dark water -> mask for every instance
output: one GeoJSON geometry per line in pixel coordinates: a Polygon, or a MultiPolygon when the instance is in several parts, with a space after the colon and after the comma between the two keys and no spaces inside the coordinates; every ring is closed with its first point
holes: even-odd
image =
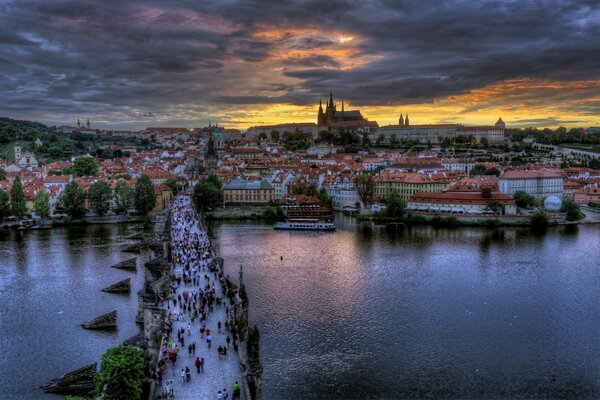
{"type": "Polygon", "coordinates": [[[430,227],[416,227],[392,234],[384,228],[361,228],[340,219],[337,226],[344,225],[335,233],[275,232],[270,227],[245,224],[222,224],[215,227],[226,269],[233,277],[242,263],[251,304],[251,321],[260,326],[265,399],[500,398],[600,398],[600,232],[598,226],[561,227],[540,236],[521,229],[434,229],[430,227]]]}
{"type": "Polygon", "coordinates": [[[118,225],[95,225],[84,227],[59,228],[41,231],[21,232],[14,230],[0,229],[0,345],[3,353],[0,357],[0,399],[57,399],[61,397],[42,393],[39,386],[62,374],[99,360],[105,350],[136,334],[139,330],[134,321],[137,308],[137,298],[135,294],[140,288],[143,277],[138,260],[138,274],[109,267],[114,264],[133,255],[119,251],[123,244],[133,242],[125,238],[143,227],[118,223],[118,225]],[[114,309],[118,310],[118,331],[109,333],[85,330],[80,327],[81,323],[114,309]],[[100,289],[128,277],[132,277],[132,292],[128,295],[103,293],[100,289]]]}

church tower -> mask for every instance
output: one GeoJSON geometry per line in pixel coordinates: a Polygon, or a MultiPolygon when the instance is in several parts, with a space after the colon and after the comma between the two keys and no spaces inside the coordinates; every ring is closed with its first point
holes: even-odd
{"type": "Polygon", "coordinates": [[[501,117],[500,117],[497,122],[496,121],[495,127],[499,129],[505,129],[505,124],[501,117]]]}
{"type": "Polygon", "coordinates": [[[89,130],[90,126],[90,122],[88,117],[87,119],[87,127],[89,130]]]}
{"type": "Polygon", "coordinates": [[[80,120],[78,117],[77,126],[79,129],[81,126],[80,120]]]}
{"type": "Polygon", "coordinates": [[[404,125],[404,119],[402,113],[401,114],[399,120],[399,125],[402,126],[404,125]]]}
{"type": "Polygon", "coordinates": [[[323,111],[322,102],[320,98],[318,113],[318,117],[317,121],[318,125],[323,125],[325,124],[325,120],[323,111]]]}
{"type": "Polygon", "coordinates": [[[409,126],[409,117],[407,113],[404,123],[404,126],[409,126]]]}
{"type": "Polygon", "coordinates": [[[336,107],[333,101],[332,92],[330,92],[330,96],[328,104],[326,110],[326,123],[331,123],[335,121],[335,117],[336,107]]]}

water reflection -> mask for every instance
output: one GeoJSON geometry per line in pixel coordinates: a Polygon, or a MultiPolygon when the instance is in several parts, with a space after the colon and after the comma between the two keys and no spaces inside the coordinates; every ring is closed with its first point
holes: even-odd
{"type": "Polygon", "coordinates": [[[120,251],[120,244],[127,242],[125,236],[129,234],[127,224],[113,225],[96,225],[23,232],[12,229],[0,230],[0,298],[3,305],[0,309],[0,346],[5,350],[0,371],[0,399],[24,399],[56,398],[56,396],[43,394],[38,387],[50,379],[92,362],[97,362],[104,351],[137,333],[138,328],[134,321],[138,303],[135,294],[139,290],[143,272],[140,268],[136,273],[110,268],[113,263],[132,257],[120,251]],[[118,332],[89,331],[81,328],[79,324],[114,309],[118,310],[118,332]],[[131,276],[132,289],[130,295],[118,295],[101,292],[101,288],[131,276]]]}
{"type": "Polygon", "coordinates": [[[595,261],[600,255],[597,227],[578,227],[578,233],[566,232],[562,227],[552,228],[544,235],[535,235],[525,228],[442,229],[426,226],[410,227],[391,232],[384,227],[355,224],[345,218],[336,233],[325,235],[279,233],[266,226],[243,224],[224,224],[215,227],[226,269],[242,264],[247,265],[244,276],[251,302],[251,319],[260,326],[266,399],[452,398],[600,398],[600,366],[594,354],[600,354],[600,293],[597,289],[600,273],[595,261]]]}

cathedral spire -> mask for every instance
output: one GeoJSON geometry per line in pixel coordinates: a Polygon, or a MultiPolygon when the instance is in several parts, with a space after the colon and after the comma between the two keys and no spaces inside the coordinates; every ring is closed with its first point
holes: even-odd
{"type": "Polygon", "coordinates": [[[405,120],[405,126],[409,126],[409,117],[407,113],[405,120]]]}
{"type": "Polygon", "coordinates": [[[399,125],[402,126],[404,125],[404,119],[402,113],[401,114],[399,120],[399,125]]]}
{"type": "Polygon", "coordinates": [[[90,122],[88,117],[87,119],[87,127],[89,130],[90,126],[90,122]]]}
{"type": "Polygon", "coordinates": [[[81,126],[80,120],[78,117],[77,126],[79,129],[81,126]]]}

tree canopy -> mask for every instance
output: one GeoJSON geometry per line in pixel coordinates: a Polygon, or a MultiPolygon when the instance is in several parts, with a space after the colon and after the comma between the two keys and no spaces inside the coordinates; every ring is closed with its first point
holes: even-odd
{"type": "Polygon", "coordinates": [[[386,200],[386,208],[385,213],[387,217],[396,218],[402,218],[404,214],[405,203],[403,199],[399,195],[396,191],[393,190],[387,195],[386,200]]]}
{"type": "Polygon", "coordinates": [[[48,192],[42,190],[37,192],[34,202],[34,212],[42,218],[46,218],[50,215],[50,211],[49,196],[48,192]]]}
{"type": "Polygon", "coordinates": [[[566,220],[571,221],[577,221],[582,219],[586,216],[581,211],[579,204],[578,204],[572,200],[566,200],[562,203],[561,212],[566,213],[566,220]]]}
{"type": "Polygon", "coordinates": [[[359,197],[365,206],[367,206],[373,196],[375,187],[374,183],[373,176],[369,174],[362,174],[354,177],[354,183],[359,197]]]}
{"type": "Polygon", "coordinates": [[[531,195],[524,191],[518,191],[514,193],[513,198],[514,199],[517,206],[523,208],[534,206],[536,204],[536,200],[534,196],[531,195]]]}
{"type": "Polygon", "coordinates": [[[0,221],[2,221],[5,217],[9,216],[11,212],[10,213],[9,197],[6,191],[1,189],[0,190],[0,221]]]}
{"type": "Polygon", "coordinates": [[[134,201],[135,207],[141,214],[145,215],[155,207],[156,203],[156,198],[154,192],[154,186],[152,182],[148,176],[142,174],[138,179],[137,183],[135,187],[134,201]]]}
{"type": "Polygon", "coordinates": [[[62,202],[64,211],[72,218],[76,219],[80,219],[84,217],[86,212],[85,205],[85,193],[81,187],[73,179],[66,187],[62,195],[62,202]]]}
{"type": "Polygon", "coordinates": [[[95,159],[91,157],[80,157],[74,160],[73,167],[73,171],[75,175],[80,177],[85,176],[97,176],[98,172],[98,166],[95,159]]]}
{"type": "Polygon", "coordinates": [[[193,200],[196,207],[200,212],[216,207],[222,203],[222,192],[220,186],[220,182],[216,176],[213,178],[210,177],[200,182],[194,187],[193,196],[193,200]],[[216,177],[218,184],[214,181],[216,177]]]}
{"type": "Polygon", "coordinates": [[[101,216],[105,215],[109,209],[109,203],[112,197],[112,190],[106,181],[97,181],[90,186],[88,190],[87,196],[89,201],[90,208],[97,214],[101,216]]]}
{"type": "Polygon", "coordinates": [[[121,179],[116,183],[114,192],[115,202],[115,211],[118,213],[126,212],[133,204],[134,194],[133,190],[130,184],[125,180],[121,179]]]}
{"type": "Polygon", "coordinates": [[[18,175],[13,181],[13,185],[11,191],[11,204],[12,214],[16,217],[20,219],[25,215],[26,211],[26,205],[25,198],[21,182],[18,175]]]}
{"type": "Polygon", "coordinates": [[[173,178],[170,178],[165,181],[165,185],[169,186],[171,188],[173,195],[174,196],[176,196],[178,194],[180,187],[180,185],[178,181],[177,180],[173,178]]]}
{"type": "Polygon", "coordinates": [[[94,377],[95,393],[102,400],[139,400],[142,393],[142,384],[144,361],[141,349],[135,346],[128,346],[121,345],[108,349],[102,357],[100,369],[94,377]]]}

